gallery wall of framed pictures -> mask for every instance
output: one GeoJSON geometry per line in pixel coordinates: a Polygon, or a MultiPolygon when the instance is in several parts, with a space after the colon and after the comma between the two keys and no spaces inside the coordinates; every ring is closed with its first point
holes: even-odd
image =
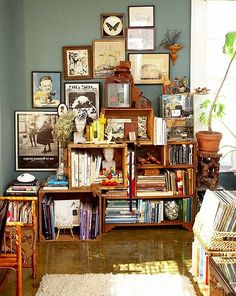
{"type": "Polygon", "coordinates": [[[164,75],[170,76],[169,54],[158,52],[156,46],[156,34],[155,5],[133,5],[127,7],[127,14],[122,12],[105,12],[98,15],[98,25],[100,29],[100,36],[96,36],[89,44],[66,44],[60,48],[62,61],[62,70],[45,69],[41,70],[33,69],[31,74],[32,86],[32,108],[40,108],[40,111],[15,111],[16,170],[43,170],[48,171],[57,169],[59,164],[59,146],[53,130],[57,118],[67,111],[72,110],[78,112],[83,111],[93,119],[98,119],[101,107],[131,108],[131,83],[123,83],[119,86],[111,85],[108,93],[109,99],[102,103],[101,98],[105,97],[105,79],[114,74],[114,68],[119,65],[120,61],[131,61],[131,73],[134,79],[134,84],[162,84],[164,80],[164,75]],[[51,140],[45,144],[40,140],[42,128],[45,124],[51,125],[51,140]],[[120,94],[118,100],[114,101],[114,94],[120,94]]]}

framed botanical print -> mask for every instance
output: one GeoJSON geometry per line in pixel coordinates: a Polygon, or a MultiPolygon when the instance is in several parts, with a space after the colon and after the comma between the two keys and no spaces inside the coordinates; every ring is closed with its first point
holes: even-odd
{"type": "Polygon", "coordinates": [[[124,37],[125,33],[124,18],[124,14],[122,13],[108,13],[104,14],[101,14],[101,37],[124,37]]]}
{"type": "Polygon", "coordinates": [[[61,72],[51,71],[32,71],[32,89],[33,107],[38,108],[57,108],[61,101],[61,72]]]}
{"type": "Polygon", "coordinates": [[[76,80],[91,79],[92,77],[92,48],[93,47],[85,45],[87,46],[67,46],[63,47],[63,59],[64,79],[67,80],[76,80]]]}
{"type": "Polygon", "coordinates": [[[129,27],[154,27],[155,25],[155,9],[154,5],[142,5],[138,6],[128,6],[128,23],[129,27]]]}
{"type": "Polygon", "coordinates": [[[119,65],[120,61],[125,61],[125,40],[123,39],[114,39],[112,40],[94,40],[93,43],[93,77],[96,78],[105,78],[114,74],[114,68],[119,65]]]}
{"type": "Polygon", "coordinates": [[[53,171],[58,169],[59,163],[59,144],[57,139],[54,135],[54,129],[57,118],[58,117],[57,112],[49,112],[27,111],[15,111],[15,141],[16,163],[16,171],[24,170],[25,171],[53,171]]]}
{"type": "Polygon", "coordinates": [[[128,59],[131,63],[131,72],[133,76],[134,82],[136,84],[163,84],[165,75],[166,77],[170,77],[170,57],[169,53],[128,53],[128,59]]]}
{"type": "Polygon", "coordinates": [[[155,48],[155,32],[154,28],[128,28],[127,31],[127,50],[154,50],[155,48]]]}
{"type": "Polygon", "coordinates": [[[99,95],[100,87],[99,89],[100,84],[96,82],[94,83],[66,83],[64,84],[65,94],[65,101],[68,108],[76,113],[86,113],[86,116],[90,117],[93,119],[95,119],[99,117],[99,95]]]}

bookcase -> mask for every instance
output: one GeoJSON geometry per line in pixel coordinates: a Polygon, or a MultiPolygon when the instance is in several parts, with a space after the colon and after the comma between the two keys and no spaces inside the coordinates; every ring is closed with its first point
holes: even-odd
{"type": "Polygon", "coordinates": [[[21,222],[23,223],[22,230],[22,239],[21,237],[22,245],[22,255],[23,265],[22,263],[23,268],[32,268],[32,278],[36,278],[36,252],[37,230],[37,219],[36,210],[37,196],[0,196],[0,200],[9,200],[9,221],[21,222]]]}
{"type": "Polygon", "coordinates": [[[129,177],[127,190],[103,190],[103,231],[106,232],[118,226],[125,226],[129,227],[136,226],[151,226],[178,225],[190,230],[192,227],[196,211],[196,143],[193,141],[168,141],[167,145],[156,146],[152,145],[141,145],[139,144],[129,145],[128,150],[127,164],[129,177]]]}

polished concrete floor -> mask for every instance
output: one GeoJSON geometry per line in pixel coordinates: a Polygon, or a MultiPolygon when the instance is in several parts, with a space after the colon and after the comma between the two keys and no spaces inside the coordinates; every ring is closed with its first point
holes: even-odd
{"type": "MultiPolygon", "coordinates": [[[[144,273],[148,274],[167,273],[187,275],[192,281],[192,277],[189,271],[191,267],[191,244],[193,240],[193,236],[192,232],[179,228],[172,229],[166,228],[117,228],[108,233],[104,234],[101,241],[81,242],[49,242],[37,244],[37,278],[32,281],[30,270],[23,269],[23,296],[34,296],[36,292],[42,277],[44,274],[67,273],[75,274],[92,273],[130,273],[137,274],[144,273]]],[[[4,288],[0,293],[1,296],[15,296],[15,291],[14,272],[13,271],[6,282],[4,288]]],[[[198,290],[195,284],[197,295],[201,295],[198,290]]]]}

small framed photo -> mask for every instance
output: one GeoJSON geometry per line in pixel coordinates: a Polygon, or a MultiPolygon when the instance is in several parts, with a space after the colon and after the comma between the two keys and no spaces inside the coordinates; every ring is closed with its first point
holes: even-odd
{"type": "Polygon", "coordinates": [[[67,106],[69,110],[72,110],[77,113],[86,113],[87,116],[93,118],[91,119],[95,119],[99,117],[99,102],[100,96],[99,98],[100,90],[100,85],[97,81],[93,83],[64,83],[65,95],[65,101],[67,106]]]}
{"type": "Polygon", "coordinates": [[[110,37],[124,37],[125,35],[124,14],[122,13],[108,13],[104,14],[101,14],[101,37],[105,37],[103,38],[110,37]]]}
{"type": "Polygon", "coordinates": [[[129,27],[154,27],[155,25],[155,9],[154,5],[147,5],[143,6],[142,5],[138,6],[128,6],[128,23],[129,27]]]}
{"type": "Polygon", "coordinates": [[[33,107],[38,108],[57,108],[61,101],[61,72],[51,71],[32,71],[32,89],[33,107]]]}
{"type": "Polygon", "coordinates": [[[105,107],[112,108],[126,108],[131,107],[131,99],[130,101],[131,95],[131,84],[129,83],[106,83],[105,86],[105,107]]]}
{"type": "Polygon", "coordinates": [[[128,59],[131,63],[131,72],[133,76],[135,84],[163,84],[165,75],[170,76],[170,72],[169,53],[128,53],[128,59]]]}
{"type": "Polygon", "coordinates": [[[93,77],[96,78],[105,78],[114,74],[114,68],[119,65],[120,61],[125,61],[125,40],[123,39],[115,39],[111,40],[93,40],[93,77]]]}
{"type": "Polygon", "coordinates": [[[68,111],[68,108],[66,104],[62,103],[58,106],[57,112],[58,114],[58,116],[60,116],[68,111]]]}
{"type": "Polygon", "coordinates": [[[155,39],[154,28],[128,28],[127,31],[127,50],[154,50],[155,48],[155,39]]]}
{"type": "Polygon", "coordinates": [[[54,135],[54,129],[56,121],[58,117],[57,112],[49,112],[27,111],[15,111],[15,137],[16,167],[16,171],[24,170],[25,171],[54,171],[58,169],[59,163],[59,144],[57,139],[54,135]]]}
{"type": "Polygon", "coordinates": [[[91,79],[92,77],[92,47],[90,46],[84,45],[86,46],[67,46],[63,47],[63,59],[64,79],[67,80],[82,80],[91,79]]]}

